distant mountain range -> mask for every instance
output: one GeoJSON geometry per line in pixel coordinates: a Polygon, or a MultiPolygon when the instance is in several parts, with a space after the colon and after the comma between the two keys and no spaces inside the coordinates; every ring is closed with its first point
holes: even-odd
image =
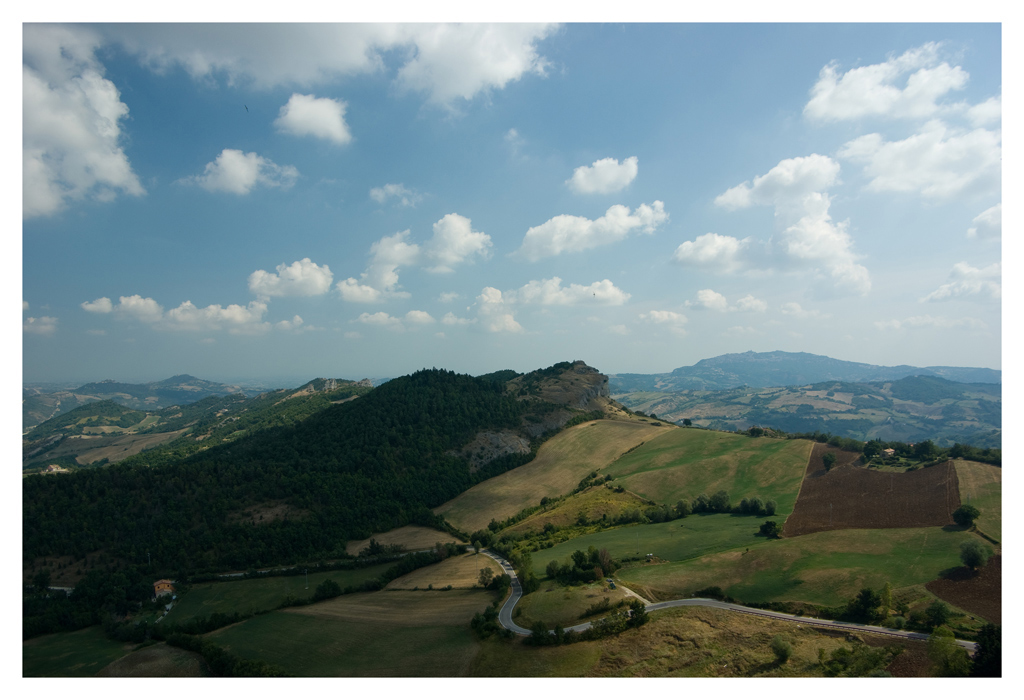
{"type": "Polygon", "coordinates": [[[1002,371],[982,368],[934,366],[922,368],[904,365],[890,367],[838,360],[820,355],[775,351],[760,353],[751,352],[727,354],[702,360],[691,366],[677,368],[670,373],[654,374],[610,374],[610,391],[614,395],[640,391],[672,392],[686,390],[721,390],[742,387],[769,387],[798,386],[827,381],[858,382],[893,381],[913,376],[930,376],[958,382],[1000,384],[1002,371]]]}
{"type": "Polygon", "coordinates": [[[174,405],[192,403],[211,396],[226,396],[234,394],[243,394],[249,397],[257,395],[263,391],[199,379],[190,375],[177,375],[164,380],[142,384],[132,384],[108,380],[85,384],[75,389],[50,393],[23,393],[23,431],[33,427],[47,420],[89,403],[107,400],[112,400],[125,407],[140,410],[155,410],[174,405]]]}

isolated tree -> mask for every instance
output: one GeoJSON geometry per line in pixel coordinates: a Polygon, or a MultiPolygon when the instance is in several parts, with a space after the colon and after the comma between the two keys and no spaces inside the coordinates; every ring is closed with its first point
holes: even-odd
{"type": "Polygon", "coordinates": [[[765,505],[760,497],[755,496],[754,498],[750,499],[749,506],[749,512],[754,515],[760,515],[765,513],[765,505]]]}
{"type": "Polygon", "coordinates": [[[793,648],[790,642],[782,636],[775,636],[771,643],[771,648],[779,665],[786,664],[791,657],[793,652],[793,648]]]}
{"type": "Polygon", "coordinates": [[[759,534],[770,538],[774,538],[778,537],[779,529],[777,522],[769,520],[760,526],[759,530],[759,534]]]}
{"type": "Polygon", "coordinates": [[[830,451],[829,453],[825,453],[822,457],[822,461],[826,472],[830,471],[830,470],[834,465],[836,461],[836,455],[830,451]]]}
{"type": "Polygon", "coordinates": [[[645,604],[637,598],[631,598],[629,604],[630,616],[628,624],[629,627],[638,627],[646,623],[649,618],[649,614],[647,613],[645,604]]]}
{"type": "Polygon", "coordinates": [[[494,574],[493,570],[489,567],[485,567],[480,570],[478,581],[482,587],[486,588],[491,582],[493,580],[494,574]]]}
{"type": "Polygon", "coordinates": [[[765,515],[770,516],[774,515],[776,513],[777,507],[776,501],[772,500],[765,501],[765,515]]]}
{"type": "Polygon", "coordinates": [[[331,579],[327,579],[318,585],[314,592],[313,599],[319,601],[340,596],[342,592],[340,585],[331,579]]]}
{"type": "Polygon", "coordinates": [[[709,504],[712,511],[721,513],[730,511],[730,499],[728,493],[724,490],[720,490],[711,497],[709,504]]]}
{"type": "Polygon", "coordinates": [[[957,645],[952,631],[944,625],[939,625],[928,638],[928,654],[934,665],[936,674],[945,677],[958,677],[967,676],[970,670],[970,660],[965,649],[957,645]]]}
{"type": "Polygon", "coordinates": [[[972,539],[961,543],[960,548],[960,558],[964,565],[973,570],[978,569],[986,563],[991,554],[991,550],[980,542],[972,539]]]}
{"type": "Polygon", "coordinates": [[[964,504],[954,511],[952,515],[954,522],[963,527],[968,528],[972,526],[974,522],[980,515],[980,511],[975,507],[969,504],[964,504]]]}
{"type": "Polygon", "coordinates": [[[692,422],[690,418],[685,418],[683,421],[683,425],[687,427],[688,427],[692,426],[692,422]]]}
{"type": "Polygon", "coordinates": [[[479,540],[473,540],[472,542],[472,546],[476,554],[480,554],[479,553],[481,549],[481,544],[479,540]]]}
{"type": "Polygon", "coordinates": [[[684,518],[691,514],[692,510],[689,501],[685,500],[679,500],[675,507],[675,513],[676,517],[680,518],[684,518]]]}
{"type": "Polygon", "coordinates": [[[951,615],[951,610],[947,604],[938,600],[934,600],[925,611],[925,615],[931,628],[937,628],[949,622],[951,615]]]}
{"type": "Polygon", "coordinates": [[[863,588],[853,600],[847,605],[848,613],[857,620],[870,621],[877,619],[878,615],[878,609],[882,602],[881,596],[869,588],[863,588]]]}

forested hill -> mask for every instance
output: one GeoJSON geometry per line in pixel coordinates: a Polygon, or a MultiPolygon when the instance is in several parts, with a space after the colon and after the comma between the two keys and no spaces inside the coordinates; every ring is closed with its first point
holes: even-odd
{"type": "MultiPolygon", "coordinates": [[[[434,522],[429,509],[447,501],[483,479],[529,460],[532,454],[512,454],[492,461],[474,473],[458,449],[482,430],[518,430],[528,415],[566,408],[530,394],[520,377],[513,393],[502,379],[472,377],[442,370],[425,370],[386,383],[353,402],[334,405],[295,425],[270,429],[223,446],[211,448],[178,462],[150,467],[145,453],[113,466],[54,477],[31,476],[24,479],[24,555],[26,563],[38,557],[70,554],[77,558],[98,551],[135,565],[151,553],[154,570],[167,573],[257,566],[342,555],[347,540],[412,522],[434,522]]],[[[562,363],[557,373],[580,372],[578,366],[562,363]]]]}

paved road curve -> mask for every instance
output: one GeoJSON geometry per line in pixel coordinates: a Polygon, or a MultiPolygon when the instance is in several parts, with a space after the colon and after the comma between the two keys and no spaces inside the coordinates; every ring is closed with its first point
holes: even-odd
{"type": "MultiPolygon", "coordinates": [[[[819,619],[760,609],[704,598],[689,598],[655,603],[646,605],[646,611],[651,612],[669,608],[695,606],[716,608],[817,627],[833,628],[855,632],[868,633],[925,641],[930,636],[923,633],[890,629],[876,626],[819,619]]],[[[482,553],[497,561],[503,571],[511,577],[511,594],[499,612],[499,621],[502,626],[519,635],[529,636],[531,631],[518,625],[512,621],[512,612],[522,595],[522,588],[509,562],[497,554],[489,550],[483,550],[482,553]]],[[[976,651],[977,643],[956,639],[957,644],[972,652],[976,651]]],[[[592,623],[589,622],[565,628],[567,630],[582,631],[591,627],[592,623]]]]}

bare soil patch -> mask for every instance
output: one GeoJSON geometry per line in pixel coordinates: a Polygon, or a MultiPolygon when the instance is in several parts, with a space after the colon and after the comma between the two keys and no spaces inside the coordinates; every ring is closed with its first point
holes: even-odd
{"type": "Polygon", "coordinates": [[[465,544],[462,540],[446,532],[426,527],[414,525],[408,525],[383,533],[377,533],[366,539],[362,540],[349,542],[346,547],[346,553],[355,556],[369,545],[372,538],[382,545],[402,545],[409,551],[432,549],[437,542],[445,543],[452,542],[459,544],[465,544]]]}
{"type": "Polygon", "coordinates": [[[929,582],[925,586],[928,591],[961,609],[977,615],[994,624],[1001,625],[1001,554],[992,557],[986,565],[974,573],[966,567],[959,567],[942,578],[929,582]]]}
{"type": "Polygon", "coordinates": [[[131,653],[117,660],[100,670],[96,675],[102,677],[203,677],[211,675],[207,664],[201,655],[161,643],[131,653]]]}
{"type": "Polygon", "coordinates": [[[951,513],[961,504],[956,470],[952,461],[934,466],[900,474],[879,472],[852,464],[860,456],[819,443],[814,446],[794,510],[784,525],[783,536],[791,537],[820,531],[853,528],[905,528],[952,525],[951,513]],[[836,455],[837,461],[832,470],[826,473],[821,456],[830,452],[836,455]]]}

